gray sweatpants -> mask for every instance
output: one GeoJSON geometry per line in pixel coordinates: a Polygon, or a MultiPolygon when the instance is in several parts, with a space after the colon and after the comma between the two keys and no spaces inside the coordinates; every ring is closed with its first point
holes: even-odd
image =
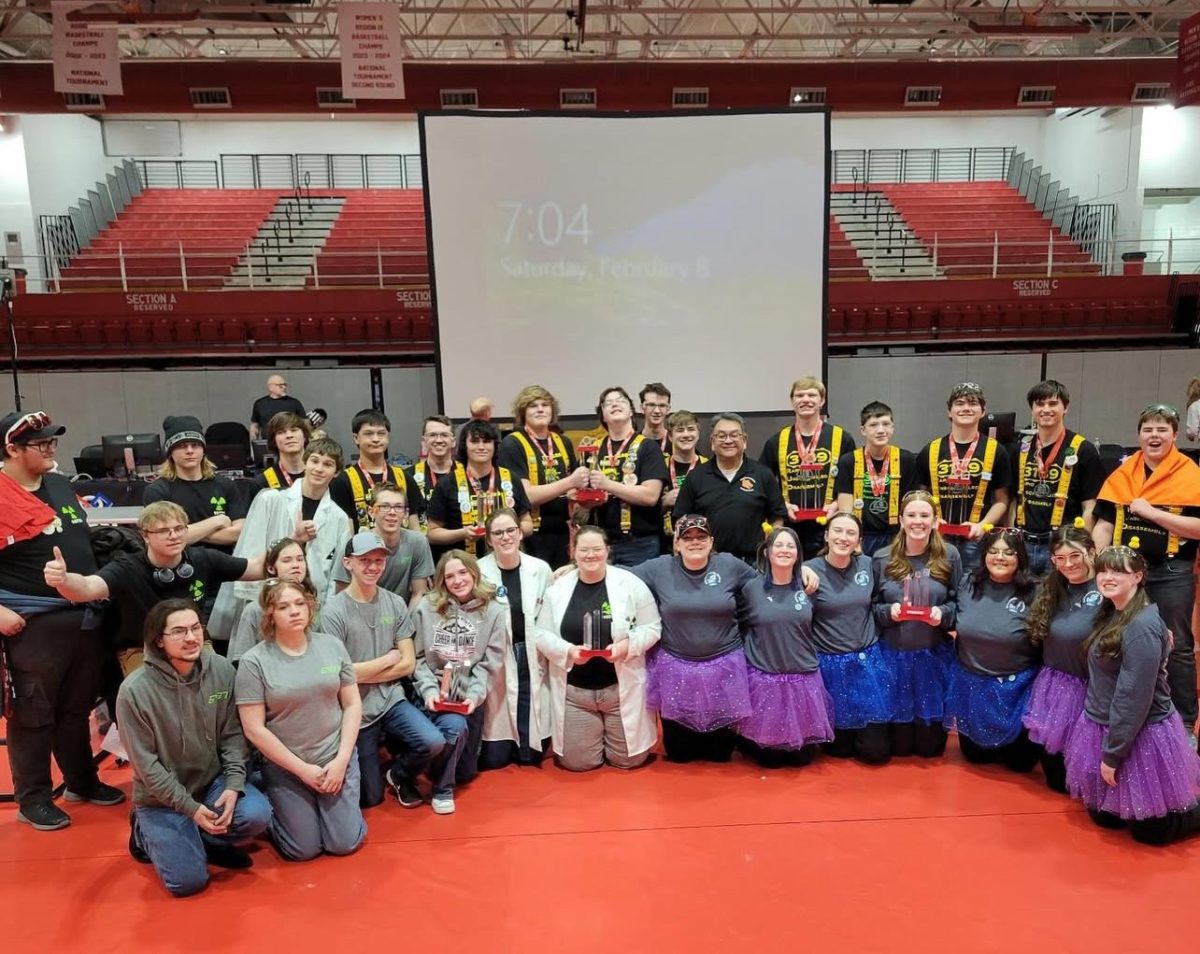
{"type": "Polygon", "coordinates": [[[559,765],[571,771],[586,771],[598,768],[606,762],[616,768],[631,769],[644,764],[650,755],[646,752],[630,757],[620,715],[619,686],[615,684],[602,690],[587,690],[568,685],[566,691],[563,733],[563,751],[559,758],[559,765]]]}
{"type": "Polygon", "coordinates": [[[351,757],[342,788],[335,796],[317,792],[291,773],[268,761],[263,762],[264,789],[273,810],[271,832],[280,851],[286,858],[296,861],[310,860],[323,852],[336,855],[350,854],[359,848],[366,836],[366,826],[359,803],[360,771],[357,758],[351,757]]]}

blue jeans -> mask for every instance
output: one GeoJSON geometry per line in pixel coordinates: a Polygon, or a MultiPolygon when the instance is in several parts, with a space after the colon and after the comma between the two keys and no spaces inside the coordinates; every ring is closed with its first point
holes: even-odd
{"type": "Polygon", "coordinates": [[[967,571],[979,567],[981,560],[981,540],[970,540],[960,537],[947,538],[959,549],[963,570],[967,571]]]}
{"type": "Polygon", "coordinates": [[[867,531],[863,533],[861,547],[863,554],[869,557],[873,557],[875,553],[890,546],[896,534],[895,530],[880,532],[867,531]]]}
{"type": "Polygon", "coordinates": [[[616,542],[611,547],[614,565],[630,568],[637,566],[660,555],[659,550],[659,538],[656,534],[643,537],[634,537],[616,542]]]}
{"type": "Polygon", "coordinates": [[[444,740],[444,746],[439,755],[433,758],[428,769],[433,797],[452,797],[456,781],[467,782],[477,774],[478,750],[471,751],[473,738],[477,740],[481,731],[483,711],[481,707],[469,716],[451,712],[432,712],[430,719],[440,732],[444,740]],[[460,772],[460,760],[472,764],[463,766],[464,771],[460,772]]]}
{"type": "Polygon", "coordinates": [[[1174,643],[1167,661],[1167,672],[1171,698],[1190,734],[1198,716],[1196,680],[1195,641],[1191,626],[1192,612],[1195,596],[1195,581],[1192,562],[1187,560],[1169,559],[1148,569],[1146,581],[1146,594],[1157,606],[1164,622],[1173,634],[1174,643]]]}
{"type": "Polygon", "coordinates": [[[381,739],[399,742],[403,747],[403,753],[392,764],[410,778],[417,777],[442,750],[445,744],[442,734],[423,712],[405,699],[393,704],[378,720],[359,729],[356,747],[361,777],[360,803],[362,807],[370,807],[380,804],[384,798],[384,780],[385,768],[380,760],[379,749],[381,739]]]}
{"type": "Polygon", "coordinates": [[[1045,577],[1050,567],[1050,555],[1048,542],[1044,543],[1036,542],[1026,539],[1026,546],[1029,559],[1029,568],[1031,573],[1040,578],[1045,577]]]}
{"type": "MultiPolygon", "coordinates": [[[[257,836],[267,828],[272,818],[271,806],[261,792],[248,783],[236,806],[228,835],[215,836],[201,830],[193,819],[171,808],[152,806],[139,806],[134,809],[134,840],[148,855],[162,883],[173,896],[182,897],[196,894],[205,888],[209,881],[205,844],[228,845],[257,836]]],[[[219,775],[209,787],[200,801],[211,809],[226,788],[224,777],[219,775]]]]}

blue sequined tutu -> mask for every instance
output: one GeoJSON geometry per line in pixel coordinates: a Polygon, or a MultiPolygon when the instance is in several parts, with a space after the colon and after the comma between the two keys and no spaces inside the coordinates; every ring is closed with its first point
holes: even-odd
{"type": "Polygon", "coordinates": [[[820,671],[825,688],[832,701],[831,713],[834,726],[839,729],[859,729],[873,723],[886,723],[891,720],[895,702],[895,674],[883,652],[881,642],[877,642],[864,650],[856,652],[819,654],[820,671]]]}
{"type": "Polygon", "coordinates": [[[752,712],[745,655],[741,647],[714,659],[699,661],[684,660],[674,656],[659,646],[649,654],[647,684],[647,707],[660,713],[662,718],[677,722],[696,732],[709,732],[732,724],[749,716],[752,712]]]}
{"type": "Polygon", "coordinates": [[[995,748],[1013,743],[1023,730],[1023,718],[1037,670],[1036,666],[1018,673],[1001,676],[984,675],[968,672],[955,657],[949,666],[949,685],[944,723],[947,728],[957,728],[958,732],[980,746],[987,748],[995,748]]]}
{"type": "Polygon", "coordinates": [[[833,730],[830,720],[830,698],[824,687],[820,672],[772,674],[748,665],[748,676],[752,713],[736,725],[737,733],[763,747],[796,751],[806,745],[833,740],[833,730]]]}
{"type": "Polygon", "coordinates": [[[1090,809],[1114,814],[1125,820],[1143,820],[1190,809],[1200,796],[1200,758],[1192,748],[1180,716],[1174,710],[1169,717],[1156,723],[1148,723],[1140,730],[1128,755],[1116,772],[1116,786],[1108,786],[1100,776],[1102,749],[1108,729],[1082,713],[1071,731],[1065,756],[1068,790],[1090,809]]]}
{"type": "Polygon", "coordinates": [[[1031,740],[1040,745],[1050,754],[1061,754],[1067,749],[1071,730],[1083,711],[1087,690],[1086,680],[1049,666],[1044,666],[1035,678],[1023,721],[1031,740]]]}
{"type": "Polygon", "coordinates": [[[948,666],[954,655],[951,645],[946,641],[931,649],[911,650],[897,650],[884,640],[880,640],[882,652],[893,673],[895,688],[892,711],[889,722],[908,723],[919,721],[927,723],[941,723],[945,714],[945,702],[948,685],[948,666]]]}

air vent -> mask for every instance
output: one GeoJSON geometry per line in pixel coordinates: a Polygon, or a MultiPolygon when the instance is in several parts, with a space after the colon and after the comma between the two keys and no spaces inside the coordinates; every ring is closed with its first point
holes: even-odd
{"type": "Polygon", "coordinates": [[[317,88],[316,93],[318,105],[323,108],[355,108],[356,104],[355,100],[346,98],[339,86],[332,88],[317,88]]]}
{"type": "Polygon", "coordinates": [[[226,109],[231,108],[231,101],[228,88],[189,88],[189,94],[193,107],[199,109],[226,109]]]}
{"type": "Polygon", "coordinates": [[[597,91],[593,88],[587,89],[579,88],[565,89],[560,89],[560,108],[578,109],[595,108],[597,103],[597,91]]]}
{"type": "Polygon", "coordinates": [[[709,104],[709,88],[673,88],[672,102],[673,108],[706,108],[709,104]]]}
{"type": "Polygon", "coordinates": [[[65,108],[69,110],[83,110],[104,109],[105,103],[103,96],[98,94],[73,92],[64,94],[64,100],[65,108]]]}
{"type": "Polygon", "coordinates": [[[942,87],[938,86],[923,87],[907,87],[905,94],[905,107],[936,107],[940,105],[942,87]]]}
{"type": "Polygon", "coordinates": [[[1017,104],[1023,106],[1049,106],[1054,103],[1055,86],[1036,86],[1034,87],[1022,87],[1019,92],[1017,104]]]}
{"type": "Polygon", "coordinates": [[[1135,85],[1131,101],[1135,104],[1160,104],[1169,102],[1170,84],[1156,84],[1146,83],[1135,85]]]}
{"type": "Polygon", "coordinates": [[[790,92],[789,99],[789,106],[820,105],[826,103],[826,88],[797,88],[793,87],[790,92]]]}
{"type": "Polygon", "coordinates": [[[455,109],[474,108],[478,107],[478,93],[476,89],[442,89],[440,93],[440,101],[442,108],[455,109]]]}

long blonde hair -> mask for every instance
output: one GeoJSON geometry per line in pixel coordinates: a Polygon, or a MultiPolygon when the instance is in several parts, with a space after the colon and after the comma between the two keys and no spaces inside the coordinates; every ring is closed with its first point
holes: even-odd
{"type": "Polygon", "coordinates": [[[433,583],[426,597],[439,615],[445,615],[452,602],[457,604],[457,600],[447,589],[445,583],[446,566],[452,560],[460,560],[476,582],[468,600],[478,600],[483,607],[496,595],[496,587],[482,578],[478,562],[475,557],[460,549],[453,549],[443,554],[436,566],[433,583]]]}
{"type": "MultiPolygon", "coordinates": [[[[953,574],[944,538],[936,526],[931,527],[926,564],[930,577],[948,586],[953,584],[953,574]]],[[[906,534],[902,527],[889,547],[886,574],[892,580],[904,580],[918,571],[918,564],[906,553],[906,534]]],[[[901,503],[901,514],[907,504],[915,500],[926,502],[932,507],[936,522],[937,510],[932,495],[923,490],[915,490],[906,494],[901,503]]]]}

